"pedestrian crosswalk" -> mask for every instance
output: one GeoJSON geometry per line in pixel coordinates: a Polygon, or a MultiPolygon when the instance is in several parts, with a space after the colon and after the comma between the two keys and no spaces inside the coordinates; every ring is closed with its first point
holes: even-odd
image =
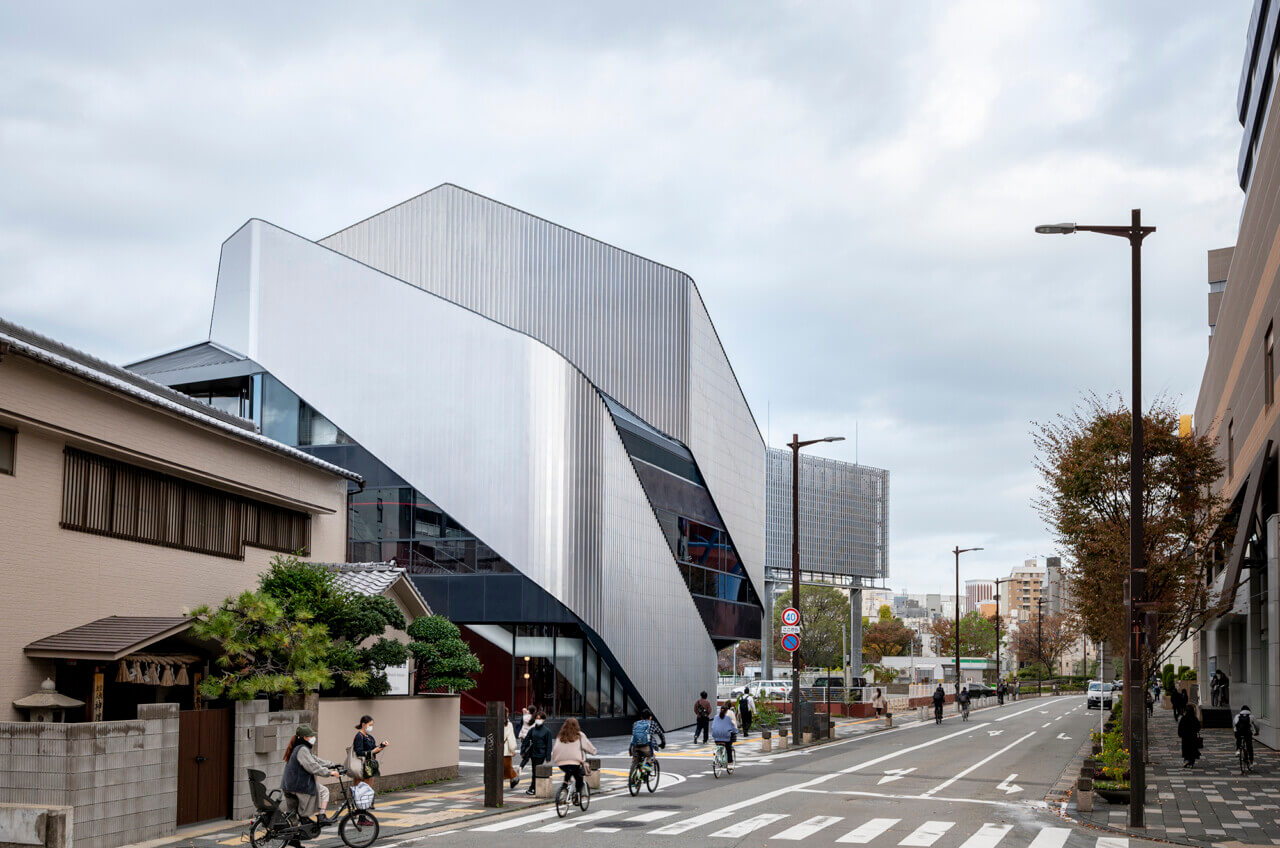
{"type": "MultiPolygon", "coordinates": [[[[752,815],[723,810],[713,810],[671,821],[683,812],[675,810],[652,810],[631,815],[627,809],[595,809],[585,814],[572,813],[565,819],[556,819],[554,811],[549,810],[471,829],[480,832],[511,831],[522,828],[528,833],[556,833],[573,830],[580,834],[613,834],[624,828],[638,828],[652,836],[685,836],[715,840],[753,838],[789,842],[827,840],[836,845],[869,845],[878,848],[1065,848],[1073,832],[1069,827],[1015,828],[1012,824],[982,823],[974,829],[949,820],[929,820],[918,823],[905,823],[899,818],[879,817],[860,821],[828,815],[800,819],[784,813],[759,813],[752,815]]],[[[1074,848],[1129,848],[1129,839],[1119,836],[1098,836],[1077,830],[1074,848]]]]}

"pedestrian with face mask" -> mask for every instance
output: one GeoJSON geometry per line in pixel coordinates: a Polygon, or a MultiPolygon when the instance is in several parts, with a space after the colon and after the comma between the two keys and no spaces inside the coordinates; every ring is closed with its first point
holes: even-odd
{"type": "Polygon", "coordinates": [[[527,795],[536,795],[537,767],[545,762],[550,758],[554,741],[551,732],[545,726],[546,717],[545,713],[540,711],[536,715],[533,727],[527,735],[524,743],[525,747],[523,754],[532,764],[532,775],[529,789],[525,791],[527,795]]]}

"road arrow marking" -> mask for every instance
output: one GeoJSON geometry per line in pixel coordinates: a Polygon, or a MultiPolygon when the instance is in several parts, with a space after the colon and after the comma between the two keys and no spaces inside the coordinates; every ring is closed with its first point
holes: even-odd
{"type": "Polygon", "coordinates": [[[885,776],[878,780],[877,785],[883,784],[889,782],[895,781],[904,777],[908,774],[916,770],[915,766],[910,768],[891,769],[885,771],[885,776]]]}
{"type": "Polygon", "coordinates": [[[1060,732],[1056,738],[1060,740],[1069,740],[1072,738],[1060,732]]]}
{"type": "Polygon", "coordinates": [[[989,736],[994,737],[1002,734],[1004,730],[992,730],[988,732],[989,736]]]}
{"type": "Polygon", "coordinates": [[[1022,791],[1022,787],[1016,784],[1010,782],[1019,775],[1012,773],[995,788],[1003,790],[1006,794],[1010,794],[1022,791]]]}

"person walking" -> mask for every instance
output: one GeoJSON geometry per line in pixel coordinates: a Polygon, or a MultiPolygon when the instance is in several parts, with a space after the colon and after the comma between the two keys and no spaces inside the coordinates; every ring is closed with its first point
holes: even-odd
{"type": "Polygon", "coordinates": [[[1184,763],[1184,768],[1193,768],[1196,760],[1201,756],[1200,747],[1201,743],[1199,734],[1201,725],[1193,709],[1186,708],[1178,724],[1177,732],[1181,740],[1181,752],[1184,763]]]}
{"type": "Polygon", "coordinates": [[[356,727],[357,731],[352,744],[352,753],[360,762],[360,770],[353,772],[354,784],[367,783],[372,786],[372,778],[380,775],[380,766],[376,757],[388,747],[389,742],[385,741],[379,743],[373,735],[374,719],[368,715],[363,715],[356,727]]]}
{"type": "Polygon", "coordinates": [[[996,691],[998,706],[1002,706],[1007,692],[1007,687],[1004,681],[1002,680],[998,682],[996,691]]]}
{"type": "Polygon", "coordinates": [[[887,702],[878,687],[872,700],[872,705],[875,711],[877,717],[883,716],[887,707],[887,702]]]}
{"type": "Polygon", "coordinates": [[[1209,687],[1211,696],[1211,706],[1219,706],[1220,688],[1219,671],[1216,671],[1211,675],[1209,687]]]}
{"type": "Polygon", "coordinates": [[[519,744],[511,722],[505,722],[504,727],[503,758],[504,776],[509,782],[509,788],[514,789],[520,781],[519,773],[513,765],[513,759],[519,748],[519,744]]]}
{"type": "Polygon", "coordinates": [[[932,701],[934,709],[935,721],[939,726],[942,722],[943,712],[943,707],[945,703],[945,690],[940,682],[932,695],[932,701]]]}
{"type": "Polygon", "coordinates": [[[1227,675],[1219,669],[1218,674],[1220,675],[1219,686],[1219,706],[1230,706],[1230,681],[1227,675]]]}
{"type": "Polygon", "coordinates": [[[1180,718],[1185,705],[1185,694],[1176,686],[1169,692],[1170,703],[1175,720],[1175,724],[1180,718]]]}
{"type": "Polygon", "coordinates": [[[718,714],[711,724],[711,730],[712,738],[718,746],[722,746],[726,749],[727,763],[734,763],[733,745],[736,738],[737,728],[727,704],[720,707],[718,714]]]}
{"type": "Polygon", "coordinates": [[[749,737],[753,717],[755,710],[755,703],[749,686],[746,686],[739,700],[739,711],[742,722],[742,734],[744,738],[749,737]]]}
{"type": "Polygon", "coordinates": [[[698,743],[699,734],[701,734],[703,744],[707,742],[713,708],[711,703],[708,699],[706,691],[702,691],[694,705],[695,719],[694,744],[698,743]]]}
{"type": "Polygon", "coordinates": [[[526,795],[536,795],[537,778],[536,769],[550,758],[553,745],[553,738],[549,730],[545,727],[546,715],[540,711],[535,715],[533,726],[527,735],[523,744],[522,757],[527,759],[532,765],[530,785],[526,795]]]}
{"type": "Polygon", "coordinates": [[[586,754],[596,754],[597,750],[580,727],[576,717],[566,719],[557,736],[551,754],[552,763],[564,772],[564,783],[568,783],[571,776],[574,780],[575,788],[573,803],[577,803],[584,790],[586,754]]]}
{"type": "Polygon", "coordinates": [[[1015,680],[1013,687],[1013,700],[1016,701],[1019,699],[1020,693],[1020,680],[1015,680]]]}

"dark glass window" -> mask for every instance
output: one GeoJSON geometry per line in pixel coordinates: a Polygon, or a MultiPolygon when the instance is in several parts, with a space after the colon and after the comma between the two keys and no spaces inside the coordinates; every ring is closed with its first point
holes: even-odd
{"type": "Polygon", "coordinates": [[[16,431],[8,428],[0,428],[0,473],[9,475],[13,475],[15,470],[16,440],[16,431]]]}
{"type": "Polygon", "coordinates": [[[413,537],[412,517],[414,505],[413,500],[413,489],[405,487],[389,487],[385,488],[371,488],[351,494],[349,501],[350,525],[348,530],[352,541],[396,540],[406,540],[413,537]]]}
{"type": "Polygon", "coordinates": [[[556,671],[554,663],[555,649],[555,626],[541,625],[516,625],[515,651],[516,685],[515,699],[517,703],[538,705],[541,709],[550,713],[555,711],[555,697],[556,671]]]}
{"type": "Polygon", "coordinates": [[[247,376],[228,379],[187,384],[176,388],[195,399],[228,413],[252,420],[256,419],[253,398],[253,379],[247,376]]]}
{"type": "Polygon", "coordinates": [[[583,710],[584,666],[583,647],[584,641],[580,635],[562,633],[556,636],[555,653],[556,685],[556,712],[561,715],[580,715],[583,710]]]}
{"type": "Polygon", "coordinates": [[[588,644],[586,648],[585,656],[586,660],[585,665],[586,678],[585,689],[585,709],[584,714],[589,717],[595,717],[600,715],[599,709],[598,670],[598,656],[595,650],[588,644]]]}
{"type": "Polygon", "coordinates": [[[1232,420],[1228,422],[1227,431],[1227,472],[1229,478],[1234,476],[1234,422],[1232,420]]]}
{"type": "Polygon", "coordinates": [[[1264,391],[1265,405],[1270,406],[1274,399],[1274,383],[1275,379],[1274,360],[1274,341],[1272,325],[1269,325],[1264,338],[1264,391]]]}

